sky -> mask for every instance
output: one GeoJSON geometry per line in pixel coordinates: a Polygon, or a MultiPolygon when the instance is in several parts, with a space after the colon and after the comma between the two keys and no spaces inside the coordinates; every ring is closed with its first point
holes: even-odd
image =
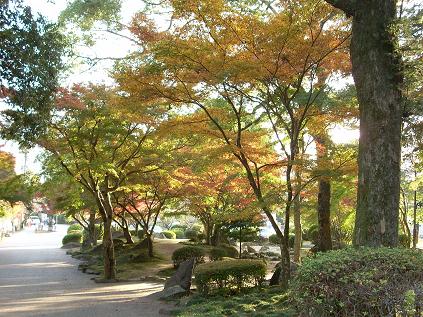
{"type": "MultiPolygon", "coordinates": [[[[110,57],[121,57],[130,52],[132,47],[129,41],[119,37],[108,34],[101,39],[103,32],[98,32],[100,38],[93,47],[81,49],[81,56],[110,57]]],[[[72,73],[67,75],[62,81],[63,86],[70,86],[74,83],[89,82],[97,82],[112,83],[107,71],[112,65],[111,61],[105,61],[93,68],[88,70],[86,66],[75,67],[72,73]]],[[[41,172],[41,165],[37,160],[37,156],[41,153],[41,149],[37,147],[28,151],[26,155],[21,151],[15,142],[0,140],[0,149],[6,151],[10,152],[16,157],[16,173],[23,173],[25,170],[37,173],[41,172]]],[[[26,0],[25,3],[30,6],[36,12],[38,12],[52,21],[56,21],[61,11],[66,8],[67,0],[26,0]]],[[[336,143],[349,143],[358,140],[359,130],[350,129],[339,126],[334,126],[330,133],[333,141],[336,143]]],[[[122,10],[121,14],[124,22],[129,22],[133,14],[138,10],[142,8],[142,1],[127,0],[123,0],[122,10]]],[[[0,110],[3,108],[0,102],[0,110]]]]}

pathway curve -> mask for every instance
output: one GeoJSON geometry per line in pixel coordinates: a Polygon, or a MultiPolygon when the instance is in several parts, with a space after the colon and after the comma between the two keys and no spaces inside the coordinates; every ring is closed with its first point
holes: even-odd
{"type": "Polygon", "coordinates": [[[61,239],[65,233],[66,227],[59,225],[57,232],[36,233],[31,230],[24,230],[0,242],[0,317],[66,317],[115,317],[120,316],[129,317],[141,316],[146,317],[163,316],[158,313],[161,308],[168,309],[167,304],[159,301],[153,293],[162,289],[163,285],[155,283],[133,283],[97,284],[90,280],[91,276],[82,273],[76,269],[79,262],[66,254],[65,250],[60,249],[61,239]]]}

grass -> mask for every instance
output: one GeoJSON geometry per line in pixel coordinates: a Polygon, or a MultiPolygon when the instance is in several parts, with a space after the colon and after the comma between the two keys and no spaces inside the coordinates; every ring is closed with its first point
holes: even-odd
{"type": "MultiPolygon", "coordinates": [[[[288,293],[282,292],[279,287],[264,287],[250,290],[249,292],[229,297],[222,296],[204,297],[197,295],[192,296],[184,306],[178,308],[173,312],[174,316],[183,317],[197,316],[208,317],[226,316],[277,317],[296,317],[295,310],[290,306],[288,293]]],[[[183,306],[183,298],[178,305],[183,306]]]]}

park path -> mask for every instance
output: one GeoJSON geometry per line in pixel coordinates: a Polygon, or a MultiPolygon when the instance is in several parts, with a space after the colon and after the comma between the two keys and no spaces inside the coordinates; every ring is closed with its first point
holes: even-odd
{"type": "Polygon", "coordinates": [[[98,317],[116,317],[120,316],[129,317],[140,316],[144,317],[164,316],[159,314],[160,309],[168,310],[167,304],[159,301],[154,293],[162,289],[163,285],[155,283],[130,283],[98,284],[89,279],[93,276],[81,273],[77,268],[79,262],[66,254],[65,250],[60,249],[61,239],[65,233],[66,227],[58,225],[57,232],[36,233],[32,230],[26,229],[0,242],[0,317],[98,317]]]}

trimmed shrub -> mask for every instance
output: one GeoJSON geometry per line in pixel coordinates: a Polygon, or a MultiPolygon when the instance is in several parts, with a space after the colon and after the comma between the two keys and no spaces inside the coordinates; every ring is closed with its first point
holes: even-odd
{"type": "Polygon", "coordinates": [[[83,227],[81,225],[77,224],[73,224],[69,226],[67,230],[68,235],[71,231],[83,232],[81,231],[83,231],[83,227]]]}
{"type": "Polygon", "coordinates": [[[68,235],[71,234],[79,234],[83,231],[77,230],[71,230],[69,231],[68,229],[67,233],[68,235]]]}
{"type": "Polygon", "coordinates": [[[74,233],[73,233],[65,235],[62,240],[62,244],[64,245],[71,242],[81,243],[82,237],[82,233],[78,232],[74,233]]]}
{"type": "Polygon", "coordinates": [[[179,264],[183,262],[192,258],[194,258],[196,263],[203,263],[204,261],[205,251],[201,248],[193,246],[186,246],[181,248],[174,251],[172,255],[172,257],[173,263],[175,268],[179,266],[179,264]]]}
{"type": "Polygon", "coordinates": [[[164,236],[168,239],[176,239],[176,235],[173,231],[167,230],[162,232],[164,236]]]}
{"type": "Polygon", "coordinates": [[[179,228],[172,228],[171,231],[173,231],[175,234],[177,239],[184,239],[185,237],[184,230],[183,230],[179,228]]]}
{"type": "Polygon", "coordinates": [[[227,257],[227,253],[225,249],[217,247],[213,248],[212,248],[209,253],[209,257],[211,261],[216,261],[221,260],[225,257],[227,257]]]}
{"type": "Polygon", "coordinates": [[[189,229],[185,231],[185,235],[187,239],[189,239],[194,242],[198,241],[198,231],[189,229]]]}
{"type": "Polygon", "coordinates": [[[269,242],[273,244],[279,245],[280,244],[280,240],[278,236],[275,234],[273,234],[269,236],[269,242]]]}
{"type": "Polygon", "coordinates": [[[293,282],[293,297],[300,316],[338,316],[342,317],[351,316],[407,316],[423,311],[423,252],[419,250],[383,248],[362,248],[356,249],[348,248],[317,254],[316,256],[304,259],[303,264],[299,267],[293,282]]]}
{"type": "Polygon", "coordinates": [[[260,260],[241,259],[236,261],[232,260],[227,260],[211,262],[199,265],[195,268],[195,283],[199,291],[203,294],[207,294],[215,292],[222,293],[232,293],[241,291],[243,289],[258,286],[260,286],[264,280],[266,272],[266,266],[264,261],[260,260]]]}
{"type": "Polygon", "coordinates": [[[237,249],[234,247],[230,245],[226,244],[222,244],[218,246],[219,248],[224,249],[226,253],[226,257],[236,258],[239,257],[239,253],[237,249]]]}

